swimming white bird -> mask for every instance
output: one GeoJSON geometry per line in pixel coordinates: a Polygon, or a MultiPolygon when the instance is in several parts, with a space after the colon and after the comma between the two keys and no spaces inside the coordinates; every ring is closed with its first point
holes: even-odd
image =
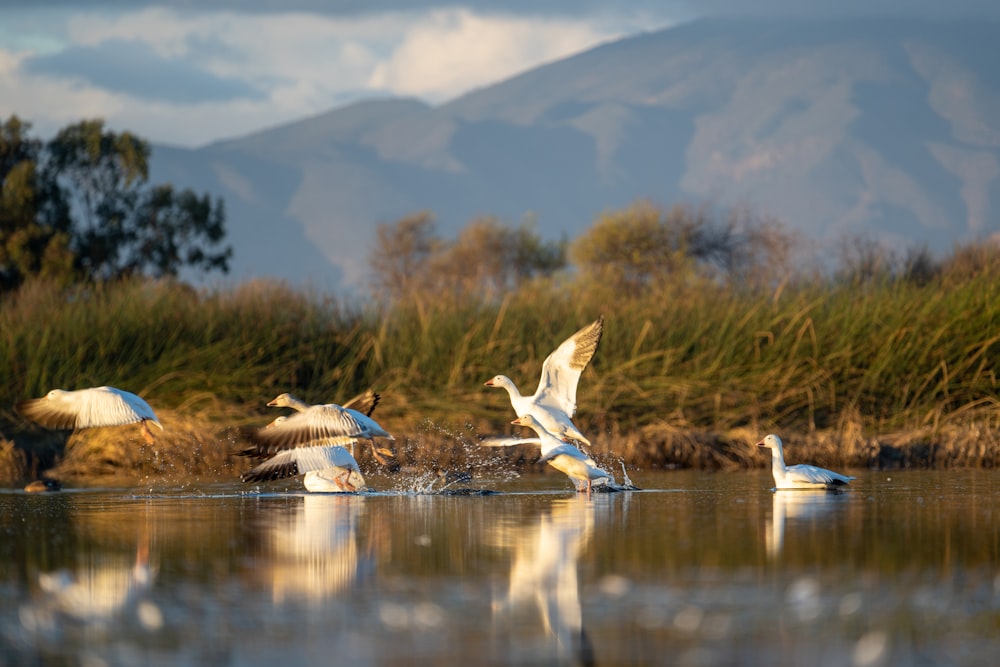
{"type": "Polygon", "coordinates": [[[55,429],[78,429],[139,423],[146,443],[153,444],[154,436],[149,427],[150,423],[155,424],[162,432],[163,428],[151,407],[141,398],[135,394],[109,386],[103,386],[70,391],[56,389],[49,391],[44,397],[20,401],[15,406],[15,410],[26,418],[44,427],[55,429]]]}
{"type": "Polygon", "coordinates": [[[575,440],[591,445],[589,441],[572,422],[576,409],[576,398],[577,386],[581,375],[588,365],[596,351],[603,332],[603,316],[592,323],[582,328],[558,346],[543,362],[541,377],[535,393],[528,396],[522,395],[512,380],[504,375],[498,375],[483,383],[487,386],[504,388],[509,394],[512,406],[519,417],[531,413],[547,431],[564,440],[575,440]]]}
{"type": "MultiPolygon", "coordinates": [[[[341,407],[359,421],[363,422],[370,416],[381,399],[381,395],[369,389],[344,403],[341,407]]],[[[279,395],[266,404],[270,407],[286,407],[291,408],[302,414],[313,406],[287,392],[279,395]]],[[[377,447],[374,440],[369,439],[374,457],[381,465],[390,465],[387,459],[396,456],[390,449],[377,447]]],[[[354,444],[350,443],[352,457],[354,453],[354,444]]],[[[367,419],[369,423],[377,425],[374,421],[367,419]]]]}
{"type": "MultiPolygon", "coordinates": [[[[588,496],[591,492],[594,480],[605,480],[609,482],[614,482],[613,477],[607,472],[599,468],[593,460],[574,446],[561,440],[547,430],[531,413],[517,417],[511,424],[526,426],[534,430],[538,436],[537,441],[541,446],[541,456],[537,462],[546,462],[555,469],[559,470],[571,478],[579,491],[586,489],[588,496]],[[582,482],[583,486],[577,486],[576,480],[582,482]]],[[[535,442],[535,439],[526,440],[522,439],[521,442],[535,442]]]]}
{"type": "Polygon", "coordinates": [[[772,473],[777,489],[805,489],[828,488],[846,485],[856,477],[847,476],[811,465],[801,464],[789,466],[785,465],[783,454],[783,446],[780,437],[774,434],[769,434],[756,446],[771,449],[772,455],[772,473]]]}
{"type": "MultiPolygon", "coordinates": [[[[343,436],[328,438],[311,445],[306,445],[280,451],[240,476],[243,482],[262,482],[304,474],[303,486],[310,492],[357,492],[367,487],[354,456],[340,443],[347,444],[354,440],[343,436]]],[[[282,415],[260,430],[266,430],[280,427],[290,419],[282,415]]],[[[250,448],[236,453],[261,459],[262,448],[250,448]]]]}

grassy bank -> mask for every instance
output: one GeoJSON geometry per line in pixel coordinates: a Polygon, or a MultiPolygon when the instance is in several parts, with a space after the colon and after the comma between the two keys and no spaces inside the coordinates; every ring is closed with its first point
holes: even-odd
{"type": "MultiPolygon", "coordinates": [[[[1000,462],[998,445],[997,359],[1000,352],[1000,281],[987,273],[925,284],[890,280],[840,284],[817,280],[756,291],[685,280],[628,300],[595,286],[531,283],[501,301],[420,299],[391,308],[351,306],[321,295],[266,283],[249,283],[233,289],[199,292],[174,283],[126,283],[66,292],[38,282],[4,296],[0,313],[0,430],[9,444],[0,445],[0,477],[30,476],[47,467],[74,477],[122,471],[145,475],[235,475],[244,462],[228,458],[238,426],[266,423],[277,414],[263,403],[284,390],[311,402],[342,402],[369,386],[384,395],[376,417],[395,436],[402,463],[425,466],[490,465],[500,455],[471,448],[476,434],[511,430],[512,412],[504,392],[481,386],[493,374],[505,372],[525,391],[533,391],[544,357],[564,338],[602,313],[606,319],[605,336],[579,387],[577,424],[594,439],[596,455],[642,468],[678,466],[724,468],[766,465],[767,459],[751,446],[764,434],[776,431],[786,439],[788,459],[840,467],[995,466],[1000,462]],[[166,429],[154,451],[140,447],[138,434],[105,433],[49,434],[27,427],[11,410],[16,401],[55,388],[78,388],[108,383],[140,393],[158,410],[166,429]]],[[[501,453],[510,465],[532,460],[531,449],[501,453]]]]}

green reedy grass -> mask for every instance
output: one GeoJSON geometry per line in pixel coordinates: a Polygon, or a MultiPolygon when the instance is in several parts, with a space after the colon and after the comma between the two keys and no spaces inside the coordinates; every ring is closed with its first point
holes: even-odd
{"type": "MultiPolygon", "coordinates": [[[[732,289],[713,282],[679,281],[632,299],[580,284],[532,283],[498,302],[427,297],[404,304],[361,307],[275,283],[251,282],[232,289],[197,291],[175,283],[123,283],[64,291],[43,283],[30,284],[0,301],[0,366],[7,381],[0,387],[0,433],[12,438],[24,427],[10,408],[18,400],[58,387],[72,389],[109,383],[141,394],[155,407],[202,421],[221,442],[228,426],[266,423],[276,414],[263,405],[277,393],[290,390],[310,402],[342,402],[370,386],[384,395],[376,417],[411,450],[441,446],[428,432],[427,423],[466,432],[509,431],[513,415],[504,392],[483,387],[483,382],[499,372],[509,375],[525,393],[534,391],[544,358],[566,337],[602,313],[606,319],[604,340],[579,386],[577,422],[601,452],[612,452],[637,465],[763,465],[751,445],[768,431],[811,441],[824,460],[856,465],[878,463],[878,440],[906,442],[905,431],[923,443],[966,438],[998,426],[997,359],[1000,349],[1000,282],[986,274],[924,286],[896,280],[859,285],[804,282],[767,290],[732,289]]],[[[963,442],[952,463],[996,465],[994,448],[963,442]]]]}

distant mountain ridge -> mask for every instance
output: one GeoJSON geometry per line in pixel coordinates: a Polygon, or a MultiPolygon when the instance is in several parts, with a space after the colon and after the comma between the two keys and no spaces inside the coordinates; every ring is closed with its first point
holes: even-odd
{"type": "Polygon", "coordinates": [[[442,234],[452,234],[478,215],[493,215],[516,224],[529,215],[545,238],[576,237],[600,213],[644,198],[667,206],[676,202],[740,203],[782,219],[787,225],[820,242],[864,232],[894,243],[924,243],[939,250],[1000,231],[1000,26],[997,22],[863,19],[830,21],[711,20],[625,38],[532,70],[435,107],[413,99],[372,99],[243,137],[189,150],[154,146],[152,178],[225,198],[235,277],[274,276],[327,289],[363,282],[375,226],[421,210],[433,211],[442,234]]]}

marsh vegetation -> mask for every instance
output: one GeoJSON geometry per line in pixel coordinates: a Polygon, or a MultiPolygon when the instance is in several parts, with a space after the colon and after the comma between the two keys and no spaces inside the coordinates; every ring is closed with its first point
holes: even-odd
{"type": "MultiPolygon", "coordinates": [[[[342,402],[370,386],[383,395],[377,419],[397,437],[397,452],[403,465],[468,466],[478,434],[512,431],[510,406],[504,393],[483,387],[484,380],[504,371],[526,392],[534,389],[543,359],[561,340],[602,313],[606,320],[604,339],[579,386],[577,424],[594,442],[594,454],[640,468],[742,468],[768,464],[752,445],[766,432],[779,432],[788,444],[788,458],[834,468],[992,466],[999,464],[996,357],[1000,349],[1000,252],[990,244],[961,247],[939,260],[922,251],[897,258],[862,243],[826,273],[787,269],[788,237],[746,219],[690,224],[693,217],[639,206],[600,220],[573,244],[544,244],[526,228],[514,233],[497,221],[479,221],[454,241],[436,237],[433,224],[404,221],[379,229],[376,293],[364,302],[265,281],[198,290],[174,280],[128,280],[66,285],[35,279],[2,296],[0,362],[5,383],[0,388],[0,476],[26,477],[52,466],[61,475],[233,475],[234,427],[267,423],[275,414],[263,405],[276,394],[290,390],[309,402],[342,402]],[[53,389],[103,385],[121,386],[142,395],[157,411],[166,430],[154,448],[116,432],[49,433],[30,428],[10,410],[15,401],[53,389]],[[711,252],[691,252],[702,225],[716,234],[711,252]]],[[[529,450],[504,453],[514,465],[531,464],[529,450]]]]}

